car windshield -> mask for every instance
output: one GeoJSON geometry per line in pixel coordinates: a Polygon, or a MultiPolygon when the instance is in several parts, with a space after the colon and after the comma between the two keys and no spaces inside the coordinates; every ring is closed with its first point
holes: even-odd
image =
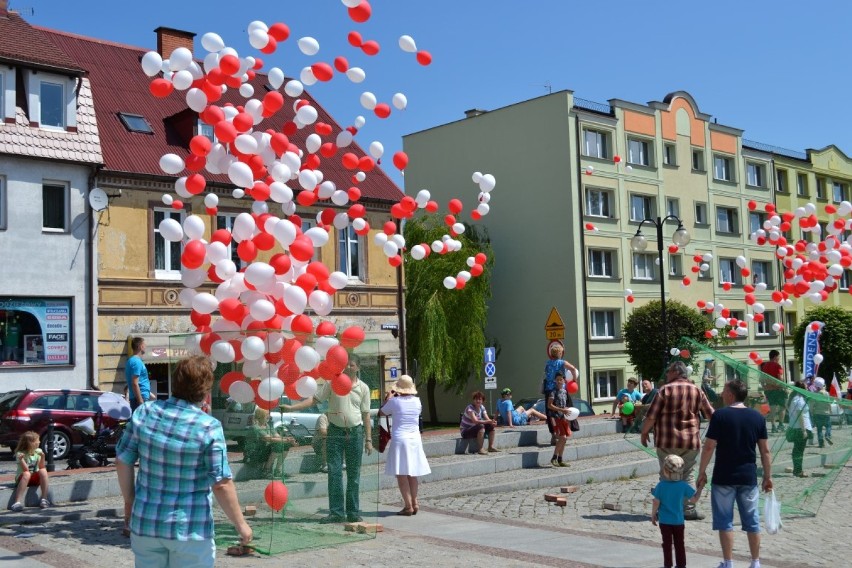
{"type": "Polygon", "coordinates": [[[10,410],[14,408],[24,393],[24,391],[14,391],[0,395],[0,412],[5,412],[10,410]]]}

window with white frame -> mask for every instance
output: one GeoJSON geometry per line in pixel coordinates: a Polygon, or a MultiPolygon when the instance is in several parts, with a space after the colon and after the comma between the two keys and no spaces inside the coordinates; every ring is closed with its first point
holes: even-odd
{"type": "Polygon", "coordinates": [[[808,194],[807,182],[807,178],[806,174],[801,174],[797,174],[797,194],[800,196],[807,196],[808,194]]]}
{"type": "Polygon", "coordinates": [[[589,157],[606,159],[610,157],[608,140],[609,136],[606,132],[588,128],[583,130],[584,148],[584,154],[589,157]]]}
{"type": "MultiPolygon", "coordinates": [[[[230,232],[232,232],[234,223],[238,215],[234,213],[219,213],[216,217],[216,229],[226,229],[230,232]]],[[[234,263],[238,270],[244,267],[247,264],[241,260],[238,254],[238,243],[232,240],[228,247],[229,253],[229,257],[234,263]]]]}
{"type": "Polygon", "coordinates": [[[787,192],[787,170],[781,169],[776,170],[776,191],[781,192],[787,192]]]}
{"type": "Polygon", "coordinates": [[[656,253],[633,253],[633,278],[637,280],[652,280],[656,279],[658,271],[656,261],[658,257],[656,253]]]}
{"type": "Polygon", "coordinates": [[[361,253],[362,248],[361,237],[356,234],[354,229],[351,225],[346,228],[338,231],[338,270],[344,273],[351,279],[356,279],[363,280],[364,273],[363,272],[361,253]]]}
{"type": "Polygon", "coordinates": [[[683,262],[682,255],[678,254],[669,254],[669,267],[668,274],[671,276],[683,276],[683,262]]]}
{"type": "Polygon", "coordinates": [[[213,126],[204,122],[200,117],[197,123],[196,134],[204,136],[208,138],[211,142],[216,143],[217,141],[214,130],[213,126]]]}
{"type": "Polygon", "coordinates": [[[727,207],[717,207],[717,222],[716,227],[717,233],[735,234],[739,233],[738,214],[736,209],[727,207]]]}
{"type": "Polygon", "coordinates": [[[586,188],[586,215],[596,217],[612,218],[612,203],[613,196],[612,191],[593,188],[586,188]]]}
{"type": "Polygon", "coordinates": [[[679,199],[675,198],[666,198],[666,215],[672,215],[680,218],[679,199]]]}
{"type": "Polygon", "coordinates": [[[656,208],[655,197],[646,195],[634,194],[630,194],[630,221],[642,221],[656,216],[656,208]]]}
{"type": "Polygon", "coordinates": [[[60,128],[64,128],[66,124],[65,119],[65,106],[64,85],[60,83],[48,81],[40,81],[39,103],[40,107],[40,116],[39,125],[60,128]]]}
{"type": "Polygon", "coordinates": [[[765,187],[765,165],[751,162],[747,162],[746,168],[747,174],[747,185],[755,187],[765,187]]]}
{"type": "Polygon", "coordinates": [[[719,265],[719,273],[720,279],[719,284],[721,285],[726,282],[737,285],[741,284],[741,271],[737,264],[735,259],[725,258],[720,258],[718,263],[719,265]]]}
{"type": "Polygon", "coordinates": [[[794,330],[797,324],[796,312],[788,311],[784,311],[784,324],[785,330],[790,331],[794,330]]]}
{"type": "Polygon", "coordinates": [[[0,230],[5,230],[7,227],[7,206],[6,185],[6,181],[4,176],[0,176],[0,230]]]}
{"type": "Polygon", "coordinates": [[[69,201],[68,188],[65,184],[45,183],[42,187],[43,223],[42,226],[44,232],[67,232],[69,219],[69,201]]]}
{"type": "Polygon", "coordinates": [[[166,241],[159,232],[159,225],[167,218],[173,219],[182,224],[185,218],[185,212],[167,208],[154,208],[153,216],[154,269],[156,278],[176,280],[181,278],[180,270],[181,266],[180,259],[183,243],[166,241]]]}
{"type": "Polygon", "coordinates": [[[757,211],[750,211],[749,214],[749,234],[752,234],[763,228],[763,226],[766,220],[766,213],[761,212],[757,211]]]}
{"type": "Polygon", "coordinates": [[[769,289],[772,287],[772,280],[771,263],[767,261],[752,261],[752,278],[754,284],[765,283],[769,289]]]}
{"type": "Polygon", "coordinates": [[[832,191],[832,198],[835,203],[840,203],[846,199],[846,189],[843,183],[837,182],[833,182],[832,191]]]}
{"type": "Polygon", "coordinates": [[[676,152],[676,148],[675,144],[665,143],[664,146],[664,152],[663,154],[664,164],[670,166],[677,166],[676,152]]]}
{"type": "Polygon", "coordinates": [[[704,154],[703,150],[693,149],[692,152],[692,170],[698,172],[705,172],[704,154]]]}
{"type": "Polygon", "coordinates": [[[698,225],[707,225],[708,221],[707,204],[705,203],[695,202],[695,223],[698,225]]]}
{"type": "Polygon", "coordinates": [[[817,177],[816,180],[816,197],[819,199],[825,199],[825,180],[821,178],[817,177]]]}
{"type": "Polygon", "coordinates": [[[729,157],[718,155],[714,155],[714,179],[725,181],[733,181],[733,160],[729,157]]]}
{"type": "Polygon", "coordinates": [[[614,252],[610,250],[596,249],[589,249],[588,254],[588,272],[590,277],[599,277],[612,278],[614,275],[614,252]]]}
{"type": "Polygon", "coordinates": [[[617,331],[615,327],[616,321],[616,315],[614,310],[593,310],[590,312],[591,334],[591,339],[614,339],[617,335],[617,331]]]}
{"type": "Polygon", "coordinates": [[[616,395],[618,391],[618,371],[614,370],[602,370],[593,372],[595,388],[595,399],[613,399],[616,395]]]}
{"type": "Polygon", "coordinates": [[[650,155],[650,150],[649,143],[645,140],[632,138],[628,138],[628,163],[636,165],[651,166],[650,155]]]}
{"type": "Polygon", "coordinates": [[[842,290],[849,290],[850,278],[850,270],[844,270],[840,277],[839,282],[839,288],[842,290]]]}
{"type": "Polygon", "coordinates": [[[775,311],[765,311],[763,314],[763,318],[760,322],[755,322],[755,336],[766,336],[775,335],[775,331],[773,330],[773,326],[776,322],[775,311]]]}

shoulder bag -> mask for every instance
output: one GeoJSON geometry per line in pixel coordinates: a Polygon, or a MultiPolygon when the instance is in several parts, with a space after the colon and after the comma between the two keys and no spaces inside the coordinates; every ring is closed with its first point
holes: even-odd
{"type": "Polygon", "coordinates": [[[383,426],[380,421],[378,428],[379,432],[379,440],[378,449],[380,453],[383,453],[391,439],[390,427],[388,417],[384,415],[385,423],[383,426]]]}

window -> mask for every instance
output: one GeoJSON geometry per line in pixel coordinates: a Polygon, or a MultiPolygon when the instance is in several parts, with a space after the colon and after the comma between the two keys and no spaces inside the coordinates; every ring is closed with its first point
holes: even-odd
{"type": "Polygon", "coordinates": [[[770,262],[766,261],[752,261],[752,278],[754,284],[761,283],[765,283],[769,289],[772,287],[772,275],[770,262]]]}
{"type": "Polygon", "coordinates": [[[351,279],[362,279],[363,273],[361,255],[361,241],[355,230],[351,225],[346,228],[338,231],[338,270],[346,274],[351,279]]]}
{"type": "Polygon", "coordinates": [[[821,178],[817,177],[816,180],[816,197],[819,199],[825,199],[825,181],[821,178]]]}
{"type": "Polygon", "coordinates": [[[598,189],[586,189],[586,214],[590,216],[608,218],[612,217],[612,192],[598,189]]]}
{"type": "Polygon", "coordinates": [[[763,228],[764,223],[766,220],[766,214],[761,212],[751,211],[749,214],[749,234],[752,234],[763,228]]]}
{"type": "Polygon", "coordinates": [[[776,190],[779,192],[787,192],[787,171],[779,168],[776,172],[776,190]]]}
{"type": "Polygon", "coordinates": [[[760,164],[752,163],[747,163],[747,185],[755,187],[765,187],[765,166],[760,164]]]}
{"type": "Polygon", "coordinates": [[[183,224],[185,212],[162,208],[154,208],[153,215],[154,269],[156,278],[169,279],[180,279],[180,258],[182,247],[181,242],[168,242],[159,234],[159,225],[165,218],[172,218],[183,224]]]}
{"type": "Polygon", "coordinates": [[[840,203],[846,199],[846,192],[844,184],[838,182],[834,182],[832,188],[832,198],[835,203],[840,203]]]}
{"type": "Polygon", "coordinates": [[[784,311],[784,323],[785,331],[790,331],[795,329],[797,322],[796,312],[788,312],[784,311]]]}
{"type": "Polygon", "coordinates": [[[656,279],[657,270],[656,263],[658,256],[656,253],[633,253],[633,278],[637,280],[652,280],[656,279]]]}
{"type": "Polygon", "coordinates": [[[683,264],[682,255],[678,254],[669,254],[669,270],[668,272],[670,276],[683,276],[683,264]]]}
{"type": "Polygon", "coordinates": [[[726,258],[719,259],[720,280],[719,284],[721,285],[726,282],[737,285],[740,285],[742,281],[741,272],[734,259],[726,258]]]}
{"type": "Polygon", "coordinates": [[[695,202],[695,223],[698,225],[708,225],[707,204],[705,203],[701,203],[695,202]]]}
{"type": "Polygon", "coordinates": [[[584,152],[586,156],[605,159],[609,157],[608,136],[605,132],[589,129],[584,129],[584,152]]]}
{"type": "Polygon", "coordinates": [[[5,314],[0,325],[0,333],[4,338],[5,360],[15,362],[21,365],[73,365],[73,349],[74,317],[71,298],[43,297],[20,297],[0,296],[0,308],[5,314]]]}
{"type": "Polygon", "coordinates": [[[670,166],[677,166],[676,153],[676,147],[674,144],[666,143],[664,145],[664,154],[663,156],[664,160],[664,164],[670,166]]]}
{"type": "MultiPolygon", "coordinates": [[[[218,214],[216,218],[216,230],[227,229],[229,232],[233,230],[233,227],[237,214],[229,214],[218,214]]],[[[237,248],[239,244],[232,240],[230,245],[228,245],[229,257],[234,263],[238,270],[242,268],[246,265],[239,257],[237,248]]]]}
{"type": "Polygon", "coordinates": [[[589,249],[588,253],[589,277],[605,277],[612,278],[614,275],[613,251],[596,249],[589,249]]]}
{"type": "Polygon", "coordinates": [[[763,320],[756,322],[755,331],[755,336],[766,336],[775,335],[775,331],[773,330],[773,326],[775,323],[775,311],[765,311],[763,314],[763,320]]]}
{"type": "Polygon", "coordinates": [[[692,171],[703,172],[705,171],[704,156],[704,151],[700,150],[693,149],[692,154],[692,171]]]}
{"type": "Polygon", "coordinates": [[[628,163],[638,165],[649,166],[651,165],[648,142],[643,140],[628,138],[628,163]]]}
{"type": "Polygon", "coordinates": [[[62,84],[45,81],[40,82],[40,116],[39,125],[61,128],[65,128],[65,117],[64,88],[62,84]]]}
{"type": "Polygon", "coordinates": [[[714,155],[714,179],[725,181],[733,181],[732,160],[728,157],[718,155],[714,155]]]}
{"type": "Polygon", "coordinates": [[[214,127],[206,123],[199,119],[197,125],[196,134],[205,136],[212,142],[217,142],[214,131],[214,127]]]}
{"type": "Polygon", "coordinates": [[[47,232],[66,232],[68,224],[68,193],[66,185],[48,184],[44,184],[42,192],[43,206],[43,230],[47,232]]]}
{"type": "Polygon", "coordinates": [[[591,326],[591,339],[614,339],[616,336],[615,321],[615,311],[610,310],[604,311],[593,310],[590,314],[591,326]]]}
{"type": "Polygon", "coordinates": [[[153,133],[151,126],[146,119],[142,116],[124,113],[119,113],[119,118],[127,130],[131,132],[146,133],[150,134],[153,133]]]}
{"type": "Polygon", "coordinates": [[[594,371],[595,395],[595,399],[613,399],[616,395],[618,391],[618,372],[614,370],[606,370],[602,371],[594,371]]]}
{"type": "Polygon", "coordinates": [[[717,207],[717,224],[716,229],[718,233],[736,234],[739,233],[737,210],[733,208],[723,207],[717,207]]]}
{"type": "Polygon", "coordinates": [[[839,288],[842,290],[848,290],[850,282],[850,271],[844,270],[839,280],[839,288]]]}
{"type": "Polygon", "coordinates": [[[5,230],[7,227],[6,223],[7,215],[6,211],[7,209],[6,184],[5,178],[2,176],[0,176],[0,230],[5,230]]]}
{"type": "Polygon", "coordinates": [[[630,221],[642,221],[649,218],[654,218],[656,214],[655,198],[652,196],[633,194],[630,197],[630,221]]]}
{"type": "Polygon", "coordinates": [[[680,218],[679,203],[679,199],[675,198],[666,198],[666,215],[673,215],[680,218]]]}
{"type": "Polygon", "coordinates": [[[797,194],[800,196],[808,196],[807,179],[806,174],[797,174],[797,194]]]}

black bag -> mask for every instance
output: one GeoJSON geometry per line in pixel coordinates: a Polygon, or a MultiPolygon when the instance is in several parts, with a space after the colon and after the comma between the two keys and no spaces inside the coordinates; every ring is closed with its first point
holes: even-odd
{"type": "Polygon", "coordinates": [[[576,419],[570,421],[570,429],[573,433],[574,432],[580,431],[580,428],[579,421],[576,419]]]}
{"type": "Polygon", "coordinates": [[[378,428],[379,430],[379,440],[378,449],[380,453],[383,453],[391,439],[390,427],[388,418],[385,415],[385,425],[379,424],[378,428]]]}

